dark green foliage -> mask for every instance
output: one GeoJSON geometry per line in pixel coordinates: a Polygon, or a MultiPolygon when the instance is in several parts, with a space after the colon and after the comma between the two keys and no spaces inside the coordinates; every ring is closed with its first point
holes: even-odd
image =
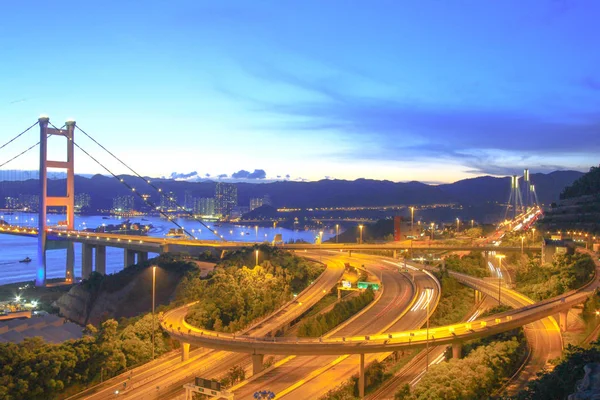
{"type": "Polygon", "coordinates": [[[454,359],[430,367],[429,371],[413,389],[410,395],[406,387],[400,389],[395,399],[419,400],[442,399],[487,399],[493,391],[500,386],[504,378],[510,376],[520,364],[525,350],[524,344],[514,340],[500,342],[494,342],[476,349],[463,359],[454,359]]]}
{"type": "Polygon", "coordinates": [[[299,325],[298,336],[303,337],[318,337],[329,331],[361,310],[374,299],[374,292],[370,289],[368,289],[358,296],[346,301],[341,302],[336,304],[332,310],[324,314],[309,318],[299,325]]]}
{"type": "Polygon", "coordinates": [[[517,272],[517,287],[519,291],[537,301],[556,296],[580,287],[589,281],[595,269],[594,263],[590,256],[586,254],[576,253],[572,255],[556,255],[552,263],[540,265],[539,259],[532,259],[522,268],[517,272]]]}
{"type": "Polygon", "coordinates": [[[457,255],[451,255],[445,258],[445,265],[447,269],[466,274],[477,277],[484,277],[489,276],[488,269],[486,265],[485,259],[481,252],[471,252],[470,254],[460,257],[457,255]]]}
{"type": "Polygon", "coordinates": [[[563,191],[560,196],[561,199],[567,199],[587,195],[591,195],[600,193],[600,167],[591,167],[589,172],[582,176],[578,179],[570,186],[566,187],[563,191]]]}
{"type": "MultiPolygon", "coordinates": [[[[116,320],[105,321],[98,330],[91,326],[87,328],[90,334],[76,340],[72,340],[59,344],[48,344],[38,337],[25,339],[21,344],[7,343],[0,343],[0,399],[13,400],[24,400],[49,399],[53,398],[64,389],[74,384],[87,384],[103,375],[104,379],[111,377],[121,372],[126,368],[151,360],[151,314],[147,314],[121,331],[116,320]]],[[[161,333],[157,323],[155,355],[159,355],[171,349],[171,341],[161,333]]]]}
{"type": "Polygon", "coordinates": [[[244,368],[239,365],[233,366],[221,380],[221,384],[225,387],[229,387],[233,385],[238,382],[244,381],[246,376],[244,368]]]}
{"type": "Polygon", "coordinates": [[[529,382],[526,389],[521,392],[514,398],[518,400],[545,400],[566,399],[568,395],[574,393],[576,382],[584,377],[584,372],[583,367],[589,363],[596,363],[600,362],[600,342],[593,342],[590,347],[585,349],[577,346],[569,345],[565,350],[560,360],[554,369],[540,374],[538,378],[529,382]]]}
{"type": "Polygon", "coordinates": [[[200,276],[200,272],[194,270],[184,278],[178,288],[176,296],[176,304],[182,304],[200,300],[198,304],[191,308],[186,318],[190,324],[218,331],[235,332],[245,327],[252,321],[273,311],[292,298],[292,294],[299,292],[322,273],[322,267],[290,253],[266,246],[259,249],[260,266],[249,268],[243,265],[255,265],[255,249],[247,248],[234,252],[217,266],[214,273],[207,279],[200,276]]]}
{"type": "Polygon", "coordinates": [[[472,290],[462,285],[455,279],[447,275],[447,273],[441,273],[441,279],[438,275],[442,288],[440,300],[436,309],[433,313],[430,320],[431,326],[442,326],[459,322],[467,313],[473,305],[473,294],[472,290]]]}

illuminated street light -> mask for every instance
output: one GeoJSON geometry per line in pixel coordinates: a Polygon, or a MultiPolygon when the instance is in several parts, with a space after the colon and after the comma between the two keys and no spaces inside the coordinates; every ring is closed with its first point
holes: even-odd
{"type": "Polygon", "coordinates": [[[339,229],[339,224],[336,224],[336,243],[338,243],[339,229]]]}
{"type": "Polygon", "coordinates": [[[499,271],[498,278],[498,289],[499,293],[498,300],[500,306],[501,304],[501,275],[502,259],[505,258],[505,255],[498,254],[494,257],[498,258],[499,262],[499,268],[498,266],[499,271]]]}
{"type": "Polygon", "coordinates": [[[411,235],[413,235],[414,216],[414,207],[412,206],[410,207],[411,213],[411,235]]]}
{"type": "Polygon", "coordinates": [[[434,225],[435,225],[433,221],[431,224],[431,239],[433,242],[434,238],[434,225]]]}
{"type": "Polygon", "coordinates": [[[155,294],[156,270],[156,266],[153,266],[152,269],[152,360],[154,360],[155,356],[155,323],[154,319],[155,305],[155,294]]]}
{"type": "Polygon", "coordinates": [[[258,239],[258,225],[255,225],[255,235],[257,241],[258,239]]]}
{"type": "Polygon", "coordinates": [[[457,226],[457,230],[456,228],[457,234],[460,230],[460,221],[458,217],[456,219],[457,226]]]}
{"type": "Polygon", "coordinates": [[[471,228],[474,228],[474,221],[475,220],[471,219],[471,228]]]}
{"type": "Polygon", "coordinates": [[[255,265],[257,266],[259,265],[258,263],[259,251],[257,248],[255,251],[255,265]]]}
{"type": "Polygon", "coordinates": [[[363,227],[365,227],[361,224],[360,226],[359,224],[359,230],[360,234],[359,239],[359,244],[362,244],[363,240],[363,227]]]}
{"type": "Polygon", "coordinates": [[[427,319],[426,336],[426,371],[428,371],[429,361],[429,350],[428,352],[429,345],[429,341],[430,311],[430,306],[431,300],[433,297],[433,288],[429,287],[425,288],[426,293],[430,292],[431,290],[431,298],[428,299],[427,304],[427,316],[426,321],[427,319]]]}
{"type": "Polygon", "coordinates": [[[521,254],[525,253],[524,252],[524,242],[525,236],[523,235],[519,238],[521,238],[521,254]]]}

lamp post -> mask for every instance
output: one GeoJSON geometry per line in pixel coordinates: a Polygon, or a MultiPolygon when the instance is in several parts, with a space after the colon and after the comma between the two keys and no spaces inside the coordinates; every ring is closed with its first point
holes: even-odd
{"type": "Polygon", "coordinates": [[[535,243],[535,234],[536,228],[532,228],[532,239],[535,243]]]}
{"type": "Polygon", "coordinates": [[[474,221],[475,220],[471,219],[471,226],[472,230],[474,227],[474,221]]]}
{"type": "Polygon", "coordinates": [[[363,240],[363,225],[361,225],[363,224],[359,225],[359,230],[360,234],[359,239],[359,244],[362,244],[363,240]]]}
{"type": "Polygon", "coordinates": [[[414,217],[414,207],[412,206],[410,207],[411,213],[411,237],[413,234],[414,217]]]}
{"type": "Polygon", "coordinates": [[[155,356],[155,323],[154,319],[155,305],[155,293],[156,271],[156,266],[153,266],[152,269],[152,360],[154,360],[155,356]]]}
{"type": "Polygon", "coordinates": [[[501,275],[502,259],[505,258],[505,255],[497,254],[496,257],[499,261],[499,271],[500,271],[498,275],[498,290],[499,294],[498,299],[499,305],[501,305],[501,275]]]}
{"type": "Polygon", "coordinates": [[[256,266],[260,265],[258,263],[259,251],[257,248],[255,251],[255,266],[256,266]]]}
{"type": "Polygon", "coordinates": [[[258,225],[255,225],[255,237],[258,242],[258,225]]]}
{"type": "Polygon", "coordinates": [[[338,243],[339,231],[339,224],[336,224],[336,243],[338,243]]]}
{"type": "Polygon", "coordinates": [[[457,233],[459,232],[460,228],[460,221],[458,217],[456,218],[457,228],[457,233]]]}
{"type": "Polygon", "coordinates": [[[431,224],[431,239],[433,242],[434,238],[434,225],[435,225],[433,221],[431,224]]]}
{"type": "Polygon", "coordinates": [[[428,350],[429,346],[429,330],[430,308],[430,304],[431,298],[432,296],[433,298],[433,290],[430,286],[425,288],[427,294],[431,292],[431,297],[427,298],[427,316],[426,321],[427,319],[426,328],[426,371],[428,371],[429,361],[429,354],[428,350]]]}

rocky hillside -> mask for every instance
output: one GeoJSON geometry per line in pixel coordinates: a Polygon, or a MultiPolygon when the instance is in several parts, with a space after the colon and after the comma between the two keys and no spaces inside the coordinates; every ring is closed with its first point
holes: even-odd
{"type": "Polygon", "coordinates": [[[62,296],[55,302],[55,306],[60,309],[60,314],[73,321],[83,325],[90,323],[96,325],[108,318],[131,317],[151,310],[152,298],[152,270],[151,265],[157,265],[156,274],[156,306],[169,303],[181,278],[190,270],[197,267],[195,264],[184,261],[172,255],[162,255],[156,258],[144,263],[129,267],[116,274],[104,276],[99,274],[93,273],[90,279],[84,281],[79,285],[73,286],[70,291],[62,296]]]}

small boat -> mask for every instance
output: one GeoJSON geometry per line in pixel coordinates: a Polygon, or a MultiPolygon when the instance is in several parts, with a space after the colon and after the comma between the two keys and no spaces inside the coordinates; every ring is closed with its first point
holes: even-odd
{"type": "Polygon", "coordinates": [[[25,259],[18,261],[21,263],[28,263],[32,261],[32,259],[28,257],[25,258],[25,259]]]}
{"type": "Polygon", "coordinates": [[[106,219],[107,220],[111,218],[105,216],[103,217],[102,218],[102,219],[106,219]]]}

